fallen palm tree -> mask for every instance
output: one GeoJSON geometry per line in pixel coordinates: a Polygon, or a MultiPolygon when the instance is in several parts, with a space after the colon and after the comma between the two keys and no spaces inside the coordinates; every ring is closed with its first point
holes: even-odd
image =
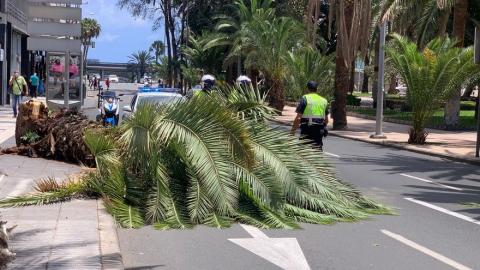
{"type": "Polygon", "coordinates": [[[0,206],[17,206],[56,202],[86,194],[103,197],[108,210],[123,227],[136,228],[152,223],[158,229],[189,228],[197,224],[204,224],[220,228],[227,227],[234,222],[240,222],[264,228],[298,228],[298,222],[325,224],[341,221],[352,221],[366,218],[373,213],[388,213],[388,209],[364,197],[355,189],[337,178],[321,153],[300,142],[283,131],[272,128],[264,121],[271,111],[264,103],[262,97],[252,89],[232,88],[214,94],[198,97],[169,106],[143,105],[117,129],[97,129],[86,131],[84,139],[95,159],[97,170],[84,177],[82,182],[74,182],[38,193],[0,201],[0,206]]]}

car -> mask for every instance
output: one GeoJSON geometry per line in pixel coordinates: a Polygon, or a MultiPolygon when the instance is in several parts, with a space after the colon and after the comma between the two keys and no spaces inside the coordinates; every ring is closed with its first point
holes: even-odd
{"type": "Polygon", "coordinates": [[[111,83],[118,83],[119,81],[119,79],[117,75],[109,75],[108,78],[111,83]]]}
{"type": "Polygon", "coordinates": [[[132,115],[135,112],[139,105],[145,102],[150,102],[156,104],[166,104],[178,101],[184,100],[184,97],[176,91],[173,91],[176,89],[161,89],[156,91],[143,91],[139,90],[139,91],[132,99],[131,104],[123,107],[123,113],[122,119],[126,119],[132,115]]]}

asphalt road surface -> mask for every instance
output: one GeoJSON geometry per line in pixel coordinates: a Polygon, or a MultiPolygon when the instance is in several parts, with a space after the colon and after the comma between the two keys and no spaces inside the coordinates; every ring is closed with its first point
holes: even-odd
{"type": "Polygon", "coordinates": [[[394,208],[397,214],[392,216],[374,216],[369,220],[353,223],[338,223],[330,226],[304,224],[301,230],[260,230],[236,225],[229,229],[222,230],[199,226],[192,230],[180,231],[157,231],[149,227],[136,230],[118,229],[120,244],[126,269],[203,269],[207,270],[224,269],[375,269],[383,270],[410,269],[480,269],[480,206],[472,206],[467,203],[480,203],[480,167],[440,159],[404,151],[329,136],[326,141],[326,154],[336,168],[340,177],[351,183],[370,197],[394,208]]]}

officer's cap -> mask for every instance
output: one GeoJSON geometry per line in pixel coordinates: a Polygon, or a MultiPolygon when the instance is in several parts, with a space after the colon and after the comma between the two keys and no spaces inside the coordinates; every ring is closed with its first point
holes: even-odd
{"type": "Polygon", "coordinates": [[[309,81],[307,84],[307,88],[311,90],[317,90],[318,86],[318,83],[314,81],[309,81]]]}

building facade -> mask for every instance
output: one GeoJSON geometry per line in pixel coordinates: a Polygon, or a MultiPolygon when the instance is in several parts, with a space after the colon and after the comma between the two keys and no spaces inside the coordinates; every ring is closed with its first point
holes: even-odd
{"type": "MultiPolygon", "coordinates": [[[[81,18],[81,8],[82,0],[0,0],[0,58],[1,62],[0,69],[0,106],[9,103],[8,88],[8,81],[13,71],[17,70],[23,75],[27,77],[34,71],[48,84],[49,64],[48,55],[60,55],[72,54],[72,58],[64,56],[64,67],[73,62],[77,65],[77,70],[80,63],[77,59],[81,59],[81,45],[80,40],[81,28],[80,24],[81,18]]],[[[68,74],[68,67],[63,74],[56,74],[66,83],[61,87],[69,88],[71,79],[68,74]]],[[[75,87],[79,88],[78,83],[71,83],[75,87]]],[[[77,74],[77,82],[81,74],[77,74]]]]}
{"type": "Polygon", "coordinates": [[[29,64],[28,62],[29,54],[27,48],[27,24],[28,20],[27,11],[28,13],[26,0],[0,0],[0,57],[1,63],[0,67],[1,71],[0,82],[0,104],[3,105],[10,102],[7,95],[8,89],[8,80],[13,71],[18,70],[23,75],[28,75],[29,70],[28,69],[29,64]]]}

